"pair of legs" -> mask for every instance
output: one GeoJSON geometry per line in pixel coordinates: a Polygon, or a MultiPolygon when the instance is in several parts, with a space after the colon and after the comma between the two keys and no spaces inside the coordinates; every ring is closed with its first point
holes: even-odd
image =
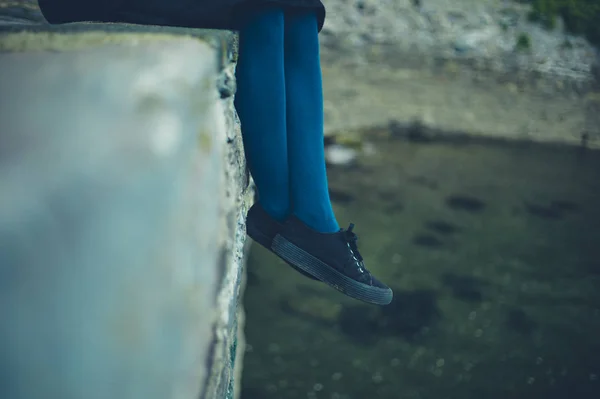
{"type": "Polygon", "coordinates": [[[273,219],[283,222],[291,213],[312,229],[323,233],[332,233],[340,230],[332,209],[329,196],[324,154],[323,129],[323,97],[317,21],[316,15],[310,11],[266,8],[254,12],[246,18],[240,30],[238,64],[236,69],[237,89],[235,104],[241,122],[244,145],[248,165],[257,187],[261,206],[273,219]]]}
{"type": "Polygon", "coordinates": [[[322,77],[320,65],[317,15],[309,11],[270,8],[257,11],[248,16],[240,31],[240,42],[236,75],[238,86],[235,103],[240,118],[247,161],[258,190],[260,206],[255,205],[250,209],[246,220],[248,235],[306,276],[325,283],[351,297],[370,303],[381,305],[389,304],[393,296],[392,290],[378,280],[366,269],[356,243],[357,238],[351,223],[348,229],[340,229],[333,213],[329,196],[324,154],[322,77]]]}

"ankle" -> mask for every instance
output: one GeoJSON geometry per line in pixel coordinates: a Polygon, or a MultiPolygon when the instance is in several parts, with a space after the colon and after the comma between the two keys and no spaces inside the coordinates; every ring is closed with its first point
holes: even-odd
{"type": "Polygon", "coordinates": [[[282,223],[287,219],[290,214],[289,206],[284,206],[277,204],[272,204],[260,202],[260,204],[267,214],[275,220],[282,223]]]}
{"type": "Polygon", "coordinates": [[[300,212],[294,212],[293,214],[300,220],[309,227],[314,230],[320,233],[333,233],[338,232],[340,228],[334,215],[328,216],[308,214],[300,212]]]}

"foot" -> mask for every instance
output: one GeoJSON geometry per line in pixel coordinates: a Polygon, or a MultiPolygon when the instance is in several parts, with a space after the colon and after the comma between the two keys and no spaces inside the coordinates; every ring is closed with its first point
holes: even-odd
{"type": "Polygon", "coordinates": [[[392,290],[378,280],[365,268],[363,259],[359,253],[356,243],[358,238],[353,231],[353,223],[347,230],[343,229],[335,233],[320,233],[310,228],[297,218],[292,215],[284,224],[282,228],[272,241],[272,250],[283,259],[308,274],[313,276],[349,296],[362,301],[379,305],[386,305],[391,302],[393,295],[392,290]]]}
{"type": "MultiPolygon", "coordinates": [[[[284,225],[273,218],[263,209],[261,205],[257,202],[249,209],[246,220],[247,234],[256,242],[267,249],[272,252],[271,248],[274,237],[280,232],[284,225]]],[[[283,259],[287,263],[300,273],[314,280],[318,280],[315,277],[283,259]]]]}

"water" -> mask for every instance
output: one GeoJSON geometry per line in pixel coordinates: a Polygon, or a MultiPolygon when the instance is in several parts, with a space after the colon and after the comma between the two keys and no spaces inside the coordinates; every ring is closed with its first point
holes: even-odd
{"type": "Polygon", "coordinates": [[[393,287],[396,296],[391,306],[381,308],[357,302],[297,273],[256,244],[250,252],[246,296],[248,350],[245,356],[242,399],[324,398],[328,399],[477,398],[599,398],[600,390],[600,153],[575,149],[516,144],[438,143],[411,143],[390,138],[385,131],[371,132],[376,152],[371,155],[361,155],[356,166],[330,168],[330,184],[339,223],[354,222],[360,238],[359,247],[370,269],[393,287]]]}

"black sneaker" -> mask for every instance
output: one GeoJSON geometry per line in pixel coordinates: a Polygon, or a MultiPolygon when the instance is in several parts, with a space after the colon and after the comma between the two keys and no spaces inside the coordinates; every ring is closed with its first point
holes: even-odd
{"type": "Polygon", "coordinates": [[[347,230],[343,229],[335,233],[320,233],[310,228],[297,218],[292,216],[284,223],[283,227],[273,240],[271,249],[284,260],[307,273],[326,283],[332,287],[349,296],[362,301],[379,305],[387,305],[392,301],[393,293],[391,289],[379,281],[365,268],[363,259],[359,253],[356,243],[358,238],[352,230],[355,225],[351,224],[347,230]]]}
{"type": "MultiPolygon", "coordinates": [[[[246,221],[246,226],[247,234],[256,242],[272,252],[273,252],[271,248],[273,239],[281,230],[283,228],[283,224],[274,219],[257,202],[248,210],[246,221]]],[[[297,271],[306,276],[314,280],[318,280],[317,278],[288,262],[287,260],[283,259],[285,261],[297,271]]]]}

